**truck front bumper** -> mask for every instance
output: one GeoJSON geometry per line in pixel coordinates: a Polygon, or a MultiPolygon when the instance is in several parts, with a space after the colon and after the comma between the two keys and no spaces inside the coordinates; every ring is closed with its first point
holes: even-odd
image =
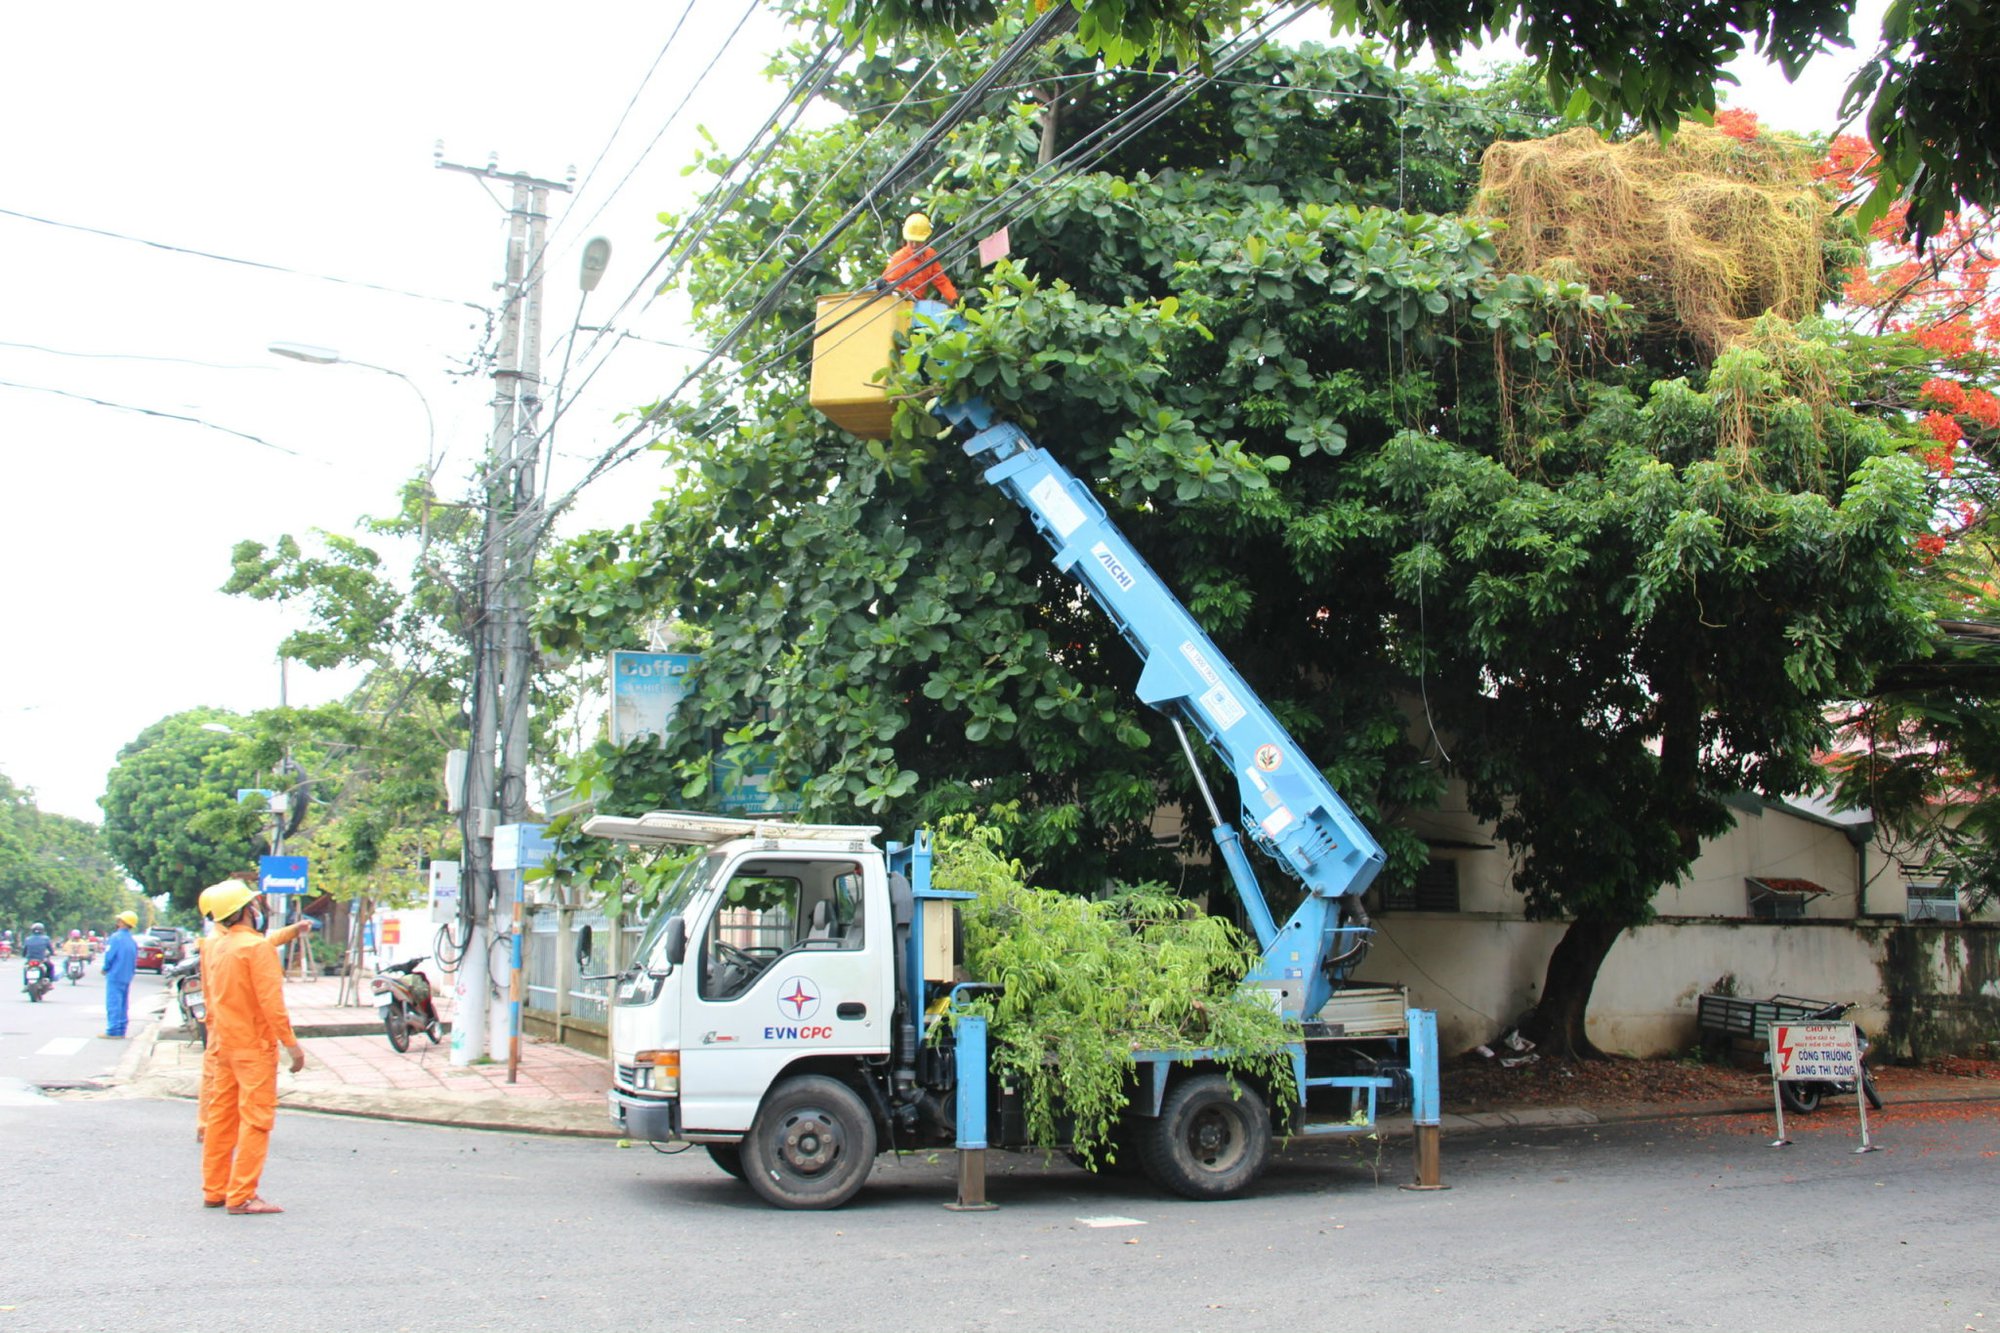
{"type": "Polygon", "coordinates": [[[680,1138],[678,1101],[673,1099],[641,1098],[613,1087],[608,1094],[610,1120],[630,1139],[652,1142],[671,1142],[680,1138]]]}

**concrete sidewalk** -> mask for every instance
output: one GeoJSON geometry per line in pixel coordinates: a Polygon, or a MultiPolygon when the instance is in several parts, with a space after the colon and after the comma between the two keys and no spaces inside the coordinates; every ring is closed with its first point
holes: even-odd
{"type": "MultiPolygon", "coordinates": [[[[437,1045],[414,1033],[408,1053],[398,1053],[389,1044],[371,1004],[338,1006],[338,979],[286,982],[287,1009],[306,1055],[306,1068],[297,1075],[279,1071],[280,1105],[287,1108],[471,1128],[616,1137],[605,1108],[611,1073],[607,1061],[557,1044],[524,1038],[516,1081],[509,1084],[505,1061],[456,1067],[450,1063],[450,1035],[437,1045]]],[[[119,1070],[130,1095],[197,1098],[203,1051],[170,1013],[147,1024],[119,1070]]],[[[449,1020],[450,994],[440,997],[440,1010],[449,1020]]]]}

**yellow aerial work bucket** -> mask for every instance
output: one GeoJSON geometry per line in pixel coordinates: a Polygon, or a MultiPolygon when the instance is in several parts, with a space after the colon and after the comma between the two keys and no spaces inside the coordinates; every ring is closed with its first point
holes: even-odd
{"type": "Polygon", "coordinates": [[[851,434],[864,439],[885,439],[890,435],[893,406],[878,376],[892,362],[896,335],[909,327],[913,302],[894,293],[865,291],[824,295],[818,299],[809,400],[811,405],[851,434]]]}

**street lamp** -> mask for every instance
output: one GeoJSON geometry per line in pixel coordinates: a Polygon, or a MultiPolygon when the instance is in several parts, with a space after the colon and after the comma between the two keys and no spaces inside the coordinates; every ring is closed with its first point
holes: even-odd
{"type": "Polygon", "coordinates": [[[283,341],[269,343],[267,350],[278,356],[314,365],[347,364],[390,375],[404,382],[418,398],[425,412],[427,425],[426,483],[432,478],[436,470],[434,417],[428,400],[416,383],[401,371],[344,357],[336,350],[308,344],[283,341]]]}

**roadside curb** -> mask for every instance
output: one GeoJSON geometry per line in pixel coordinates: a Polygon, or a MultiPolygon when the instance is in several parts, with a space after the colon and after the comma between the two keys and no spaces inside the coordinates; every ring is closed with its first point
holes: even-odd
{"type": "MultiPolygon", "coordinates": [[[[1646,1105],[1608,1106],[1594,1110],[1573,1106],[1519,1108],[1477,1112],[1445,1113],[1441,1118],[1442,1129],[1466,1132],[1524,1128],[1566,1127],[1774,1113],[1770,1100],[1746,1098],[1677,1104],[1669,1106],[1646,1105]]],[[[1916,1097],[1885,1097],[1885,1107],[2000,1102],[2000,1085],[1989,1090],[1982,1088],[1940,1091],[1916,1097]]]]}
{"type": "Polygon", "coordinates": [[[421,1097],[398,1098],[395,1094],[347,1093],[293,1090],[280,1095],[280,1109],[357,1118],[475,1130],[612,1140],[624,1137],[610,1124],[600,1103],[543,1104],[524,1107],[498,1098],[456,1103],[421,1097]]]}

